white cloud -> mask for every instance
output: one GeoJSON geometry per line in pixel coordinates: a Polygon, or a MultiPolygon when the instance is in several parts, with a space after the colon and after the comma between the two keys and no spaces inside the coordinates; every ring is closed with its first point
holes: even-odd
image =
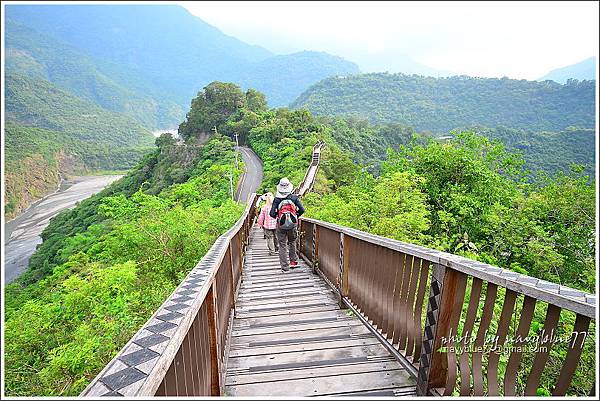
{"type": "Polygon", "coordinates": [[[342,56],[357,63],[363,68],[385,70],[386,62],[393,66],[395,60],[405,54],[419,62],[438,69],[479,76],[506,76],[517,78],[535,79],[553,69],[574,63],[598,53],[598,2],[480,2],[327,2],[323,3],[303,2],[186,2],[181,4],[192,13],[225,32],[249,43],[263,46],[277,53],[287,53],[302,50],[319,50],[342,56]]]}

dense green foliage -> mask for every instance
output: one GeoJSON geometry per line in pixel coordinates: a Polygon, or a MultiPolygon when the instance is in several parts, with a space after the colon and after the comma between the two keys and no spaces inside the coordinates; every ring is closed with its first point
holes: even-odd
{"type": "Polygon", "coordinates": [[[436,78],[413,75],[377,73],[324,79],[307,90],[292,104],[292,108],[306,108],[317,115],[351,115],[366,118],[375,123],[394,122],[410,126],[419,131],[445,132],[460,127],[476,125],[491,127],[503,126],[534,131],[559,131],[571,126],[595,128],[595,81],[571,81],[564,85],[549,81],[540,82],[521,80],[457,76],[446,78],[436,78]]]}
{"type": "Polygon", "coordinates": [[[585,174],[594,177],[595,173],[596,137],[594,129],[583,129],[571,127],[559,132],[531,132],[500,127],[496,129],[477,129],[476,131],[489,138],[501,141],[508,150],[521,151],[525,160],[524,168],[536,172],[555,173],[561,171],[568,174],[573,163],[583,166],[585,174]]]}
{"type": "Polygon", "coordinates": [[[576,171],[538,179],[529,184],[521,168],[523,161],[520,156],[506,151],[500,142],[491,142],[486,138],[467,132],[458,134],[452,141],[443,144],[433,141],[424,145],[410,144],[390,153],[380,176],[376,177],[363,171],[350,185],[341,187],[333,194],[311,194],[306,198],[311,207],[307,215],[409,242],[413,242],[453,253],[462,253],[492,264],[525,272],[536,277],[593,292],[595,287],[594,242],[595,190],[588,177],[576,171]],[[386,220],[396,218],[398,223],[386,220]]]}
{"type": "Polygon", "coordinates": [[[5,389],[7,395],[77,395],[152,314],[211,246],[215,239],[236,221],[244,208],[229,199],[229,171],[233,170],[236,181],[240,173],[233,165],[232,142],[220,136],[211,139],[204,147],[187,148],[161,137],[159,149],[147,157],[125,177],[98,194],[84,201],[77,208],[60,213],[43,232],[44,242],[33,256],[29,271],[5,289],[5,389]]]}
{"type": "Polygon", "coordinates": [[[150,146],[152,142],[152,137],[149,131],[145,129],[133,120],[124,115],[106,110],[90,102],[78,98],[41,79],[35,79],[16,74],[8,73],[6,77],[6,89],[5,119],[23,124],[67,133],[71,137],[90,142],[99,142],[106,145],[121,146],[150,146]]]}
{"type": "MultiPolygon", "coordinates": [[[[59,43],[60,47],[48,47],[58,52],[65,47],[83,53],[87,60],[93,60],[97,71],[88,75],[88,82],[103,88],[112,87],[118,100],[133,98],[145,114],[157,120],[148,98],[159,104],[158,118],[165,122],[173,123],[178,120],[166,118],[160,108],[169,107],[171,100],[184,110],[200,88],[215,80],[234,82],[246,88],[255,88],[264,91],[272,105],[286,106],[310,85],[328,76],[358,73],[358,66],[348,61],[322,52],[302,52],[286,55],[275,55],[260,46],[253,46],[225,34],[191,14],[180,5],[10,5],[5,9],[7,17],[49,38],[43,46],[59,43]]],[[[47,55],[42,48],[39,52],[21,41],[8,41],[7,48],[14,47],[25,52],[20,58],[33,59],[43,67],[60,59],[60,55],[47,55]]],[[[68,69],[59,67],[56,71],[56,82],[68,82],[68,69]]],[[[86,65],[75,68],[89,72],[86,65]]],[[[68,61],[67,66],[73,66],[78,61],[68,61]]],[[[76,94],[87,93],[85,88],[80,91],[76,94]]]]}
{"type": "Polygon", "coordinates": [[[249,90],[244,94],[237,85],[230,83],[213,82],[205,87],[192,101],[190,110],[186,116],[186,120],[179,125],[178,131],[182,138],[189,141],[192,138],[197,138],[199,134],[204,133],[205,134],[210,133],[216,128],[218,132],[225,132],[234,133],[238,131],[233,127],[226,127],[225,124],[232,115],[237,115],[243,112],[256,113],[266,110],[266,101],[264,95],[254,90],[249,90]]]}
{"type": "MultiPolygon", "coordinates": [[[[323,169],[328,180],[328,184],[333,190],[338,185],[351,179],[356,168],[348,154],[343,153],[332,137],[332,128],[327,122],[317,120],[307,111],[291,111],[285,108],[268,110],[263,95],[251,89],[245,93],[235,84],[215,82],[204,88],[193,101],[186,120],[179,126],[179,133],[188,142],[193,143],[197,138],[216,126],[219,133],[233,137],[237,134],[240,144],[249,144],[263,161],[264,176],[261,190],[272,191],[281,177],[286,176],[296,185],[300,183],[310,162],[313,146],[320,139],[326,140],[329,146],[325,153],[334,155],[323,169]]],[[[367,134],[357,142],[355,146],[360,146],[373,139],[367,134]]],[[[342,120],[330,120],[344,125],[342,120]]]]}
{"type": "MultiPolygon", "coordinates": [[[[539,176],[533,181],[522,172],[522,158],[505,150],[503,145],[470,132],[462,132],[449,142],[441,143],[434,141],[424,144],[412,143],[390,153],[378,178],[364,171],[351,183],[330,194],[309,193],[304,201],[308,216],[408,242],[415,243],[471,258],[564,285],[594,293],[596,284],[595,247],[595,183],[578,169],[565,174],[561,172],[553,176],[539,176]]],[[[585,395],[593,385],[595,329],[591,327],[582,359],[569,393],[585,395]]],[[[566,356],[567,346],[563,343],[552,348],[550,358],[551,362],[544,372],[539,390],[540,395],[551,392],[566,356]]],[[[574,314],[564,312],[556,335],[568,336],[573,327],[574,314]]],[[[545,308],[541,302],[536,309],[531,335],[538,334],[545,318],[545,308]]],[[[518,386],[522,390],[529,371],[525,368],[519,371],[518,386]]],[[[526,352],[522,366],[532,366],[534,353],[526,352]]],[[[500,292],[493,316],[499,316],[503,297],[500,292]]],[[[511,324],[511,334],[516,331],[520,305],[511,324]]],[[[506,367],[507,355],[503,355],[499,366],[501,371],[506,367]]],[[[492,334],[497,328],[498,320],[494,319],[490,330],[492,334]]]]}

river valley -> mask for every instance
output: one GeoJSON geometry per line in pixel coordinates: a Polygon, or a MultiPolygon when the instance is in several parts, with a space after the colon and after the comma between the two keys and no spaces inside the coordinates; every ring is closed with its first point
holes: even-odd
{"type": "Polygon", "coordinates": [[[5,261],[4,265],[5,283],[9,283],[15,279],[27,269],[29,259],[42,240],[40,236],[45,227],[49,224],[50,219],[63,210],[74,206],[80,201],[89,197],[98,192],[122,176],[118,175],[108,175],[104,176],[85,176],[63,181],[58,191],[34,203],[24,212],[12,220],[5,223],[4,230],[5,246],[4,251],[5,261]]]}

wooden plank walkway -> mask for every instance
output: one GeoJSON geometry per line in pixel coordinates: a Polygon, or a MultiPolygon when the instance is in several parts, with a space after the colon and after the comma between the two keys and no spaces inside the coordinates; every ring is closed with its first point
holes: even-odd
{"type": "Polygon", "coordinates": [[[230,343],[225,384],[225,391],[227,396],[323,396],[327,395],[394,396],[415,396],[415,380],[388,352],[357,318],[339,308],[334,293],[320,277],[314,274],[303,261],[299,267],[287,273],[281,272],[277,256],[269,256],[261,228],[253,227],[237,302],[230,343]]]}

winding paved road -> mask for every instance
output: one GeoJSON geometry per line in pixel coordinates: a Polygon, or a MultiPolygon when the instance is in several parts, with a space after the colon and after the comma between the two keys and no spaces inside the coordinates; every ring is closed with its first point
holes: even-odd
{"type": "Polygon", "coordinates": [[[14,219],[5,223],[4,228],[5,237],[4,262],[5,283],[10,283],[27,269],[29,260],[36,248],[42,241],[40,235],[51,219],[62,210],[73,207],[78,202],[98,192],[108,185],[122,176],[94,176],[78,177],[72,180],[63,181],[58,191],[34,203],[23,213],[14,219]]]}
{"type": "Polygon", "coordinates": [[[246,171],[238,188],[236,199],[239,202],[246,203],[249,195],[255,192],[261,184],[263,179],[263,171],[262,162],[258,156],[248,147],[240,146],[239,149],[246,166],[246,171]]]}

